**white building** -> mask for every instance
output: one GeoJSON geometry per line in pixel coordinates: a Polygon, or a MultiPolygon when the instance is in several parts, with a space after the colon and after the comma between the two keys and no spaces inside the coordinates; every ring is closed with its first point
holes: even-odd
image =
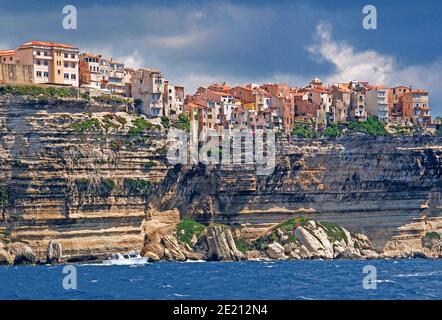
{"type": "Polygon", "coordinates": [[[389,113],[388,106],[388,90],[384,88],[379,87],[375,87],[368,90],[366,94],[366,100],[365,109],[367,114],[375,116],[381,121],[388,122],[389,113]]]}

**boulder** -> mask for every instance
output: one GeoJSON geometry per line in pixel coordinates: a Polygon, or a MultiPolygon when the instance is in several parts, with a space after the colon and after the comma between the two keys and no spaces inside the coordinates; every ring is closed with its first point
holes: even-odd
{"type": "Polygon", "coordinates": [[[203,254],[191,251],[183,251],[183,253],[185,256],[187,260],[193,260],[195,261],[206,260],[206,256],[203,254]]]}
{"type": "Polygon", "coordinates": [[[309,259],[313,258],[313,256],[303,244],[299,249],[299,252],[295,252],[302,258],[300,259],[309,259]]]}
{"type": "Polygon", "coordinates": [[[361,249],[360,252],[363,258],[368,259],[378,259],[380,257],[378,253],[375,251],[371,249],[361,249]]]}
{"type": "Polygon", "coordinates": [[[54,264],[54,263],[58,263],[61,261],[62,257],[62,248],[61,244],[57,241],[50,241],[48,244],[47,259],[47,263],[54,264]]]}
{"type": "Polygon", "coordinates": [[[250,250],[245,253],[245,256],[246,260],[257,260],[262,259],[262,257],[261,253],[257,250],[250,250]]]}
{"type": "Polygon", "coordinates": [[[284,252],[285,254],[289,254],[291,252],[295,249],[293,245],[290,243],[286,243],[285,245],[284,243],[283,249],[284,247],[284,252]]]}
{"type": "Polygon", "coordinates": [[[164,246],[162,245],[161,236],[159,233],[154,232],[154,233],[149,234],[145,235],[143,250],[142,248],[141,253],[143,256],[146,252],[150,252],[156,254],[161,260],[164,256],[164,246]]]}
{"type": "Polygon", "coordinates": [[[326,255],[327,254],[325,251],[323,246],[319,240],[303,227],[299,226],[295,231],[294,233],[296,238],[301,242],[310,253],[313,257],[322,257],[326,255]]]}
{"type": "Polygon", "coordinates": [[[287,259],[286,255],[284,253],[284,247],[280,244],[276,242],[272,242],[274,243],[269,244],[267,249],[266,252],[268,256],[272,259],[283,260],[283,259],[287,259]]]}
{"type": "Polygon", "coordinates": [[[183,253],[184,248],[182,248],[178,242],[178,241],[175,236],[171,235],[167,235],[162,237],[162,243],[165,249],[165,252],[167,249],[168,255],[169,255],[168,260],[182,261],[186,261],[186,257],[183,253]]]}
{"type": "Polygon", "coordinates": [[[2,248],[0,248],[0,265],[10,265],[12,264],[14,260],[10,253],[2,248]]]}
{"type": "Polygon", "coordinates": [[[236,261],[241,260],[245,258],[243,254],[237,249],[230,229],[229,229],[224,226],[214,225],[216,226],[208,226],[206,234],[204,238],[208,245],[202,245],[201,247],[207,246],[208,250],[206,256],[209,260],[224,261],[236,261]]]}
{"type": "Polygon", "coordinates": [[[24,243],[17,242],[8,246],[8,250],[14,257],[14,265],[18,265],[35,264],[36,260],[36,256],[32,249],[28,245],[24,243]]]}
{"type": "Polygon", "coordinates": [[[359,253],[350,251],[351,250],[346,250],[342,252],[335,258],[340,259],[362,259],[362,257],[359,253]]]}
{"type": "Polygon", "coordinates": [[[155,262],[160,261],[160,257],[156,254],[152,252],[148,251],[147,251],[143,253],[143,256],[149,259],[148,260],[148,261],[153,262],[155,262]]]}
{"type": "Polygon", "coordinates": [[[301,259],[300,255],[297,252],[293,251],[289,253],[288,256],[289,259],[297,260],[301,259]]]}

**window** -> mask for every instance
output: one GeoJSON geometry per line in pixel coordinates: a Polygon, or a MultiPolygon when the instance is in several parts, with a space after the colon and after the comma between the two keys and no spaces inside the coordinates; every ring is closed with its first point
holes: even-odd
{"type": "Polygon", "coordinates": [[[37,65],[41,65],[41,61],[39,60],[37,60],[37,65]]]}
{"type": "Polygon", "coordinates": [[[48,66],[48,61],[46,59],[44,62],[45,67],[46,66],[48,66]]]}
{"type": "Polygon", "coordinates": [[[61,70],[57,70],[57,74],[60,75],[61,75],[61,70]]]}
{"type": "Polygon", "coordinates": [[[71,74],[71,80],[76,80],[76,74],[71,74]]]}
{"type": "Polygon", "coordinates": [[[44,51],[44,56],[48,56],[48,52],[46,51],[44,51]]]}
{"type": "Polygon", "coordinates": [[[68,73],[64,73],[64,79],[69,79],[69,74],[68,73]]]}
{"type": "Polygon", "coordinates": [[[41,71],[37,71],[36,74],[37,77],[41,77],[42,76],[42,72],[41,71]]]}
{"type": "Polygon", "coordinates": [[[68,58],[68,54],[66,53],[64,53],[64,58],[68,58]]]}
{"type": "Polygon", "coordinates": [[[49,76],[48,72],[44,72],[44,77],[48,78],[49,76]]]}
{"type": "Polygon", "coordinates": [[[65,69],[66,68],[68,68],[68,63],[66,61],[64,64],[65,69]]]}

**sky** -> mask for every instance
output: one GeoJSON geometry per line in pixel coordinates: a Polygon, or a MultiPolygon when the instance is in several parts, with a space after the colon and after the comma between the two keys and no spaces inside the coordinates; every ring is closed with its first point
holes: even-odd
{"type": "Polygon", "coordinates": [[[442,9],[442,1],[357,0],[275,1],[226,1],[166,0],[160,1],[72,0],[8,1],[0,0],[0,49],[10,49],[30,40],[65,42],[78,46],[81,50],[101,54],[106,57],[111,57],[132,67],[150,67],[160,69],[170,81],[178,85],[185,85],[187,93],[193,93],[198,86],[206,86],[215,82],[225,82],[232,84],[281,82],[294,86],[304,86],[317,75],[325,84],[355,80],[364,80],[389,86],[404,85],[429,89],[433,115],[442,115],[442,9]],[[62,10],[65,5],[74,5],[77,9],[78,19],[77,30],[64,30],[62,23],[64,16],[62,10]],[[362,25],[363,15],[362,8],[369,4],[377,8],[377,30],[365,30],[362,25]]]}

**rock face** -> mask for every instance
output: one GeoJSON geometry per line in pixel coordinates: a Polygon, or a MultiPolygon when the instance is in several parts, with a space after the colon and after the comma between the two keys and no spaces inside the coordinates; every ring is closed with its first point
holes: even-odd
{"type": "MultiPolygon", "coordinates": [[[[423,234],[414,239],[410,231],[396,229],[408,225],[425,214],[430,219],[442,218],[441,191],[442,140],[439,136],[395,137],[347,136],[336,139],[297,139],[277,138],[275,170],[270,175],[257,176],[255,166],[168,165],[164,152],[166,144],[165,133],[154,126],[145,130],[129,130],[137,116],[126,112],[126,106],[104,106],[81,100],[40,100],[0,95],[0,199],[0,239],[26,243],[33,253],[35,262],[57,261],[70,262],[101,259],[114,252],[141,251],[152,259],[201,257],[207,255],[214,259],[240,260],[244,255],[236,249],[233,233],[220,230],[207,231],[206,251],[193,251],[180,244],[180,255],[171,239],[164,240],[164,236],[173,234],[176,217],[191,218],[206,224],[224,224],[235,227],[244,226],[247,239],[255,239],[265,235],[268,230],[293,217],[308,216],[311,220],[335,223],[354,233],[366,234],[376,250],[381,251],[390,238],[395,237],[385,248],[395,257],[402,250],[413,252],[417,250],[436,256],[437,243],[433,240],[422,243],[423,234]],[[428,210],[423,207],[434,194],[437,200],[428,210]],[[60,244],[62,255],[58,249],[51,242],[60,244]]],[[[371,249],[358,249],[366,243],[352,236],[349,243],[326,238],[320,228],[315,232],[302,225],[308,234],[299,229],[296,249],[286,246],[296,235],[287,233],[277,240],[284,248],[284,255],[303,258],[329,257],[339,255],[354,256],[355,250],[364,257],[369,254],[371,249]]],[[[28,249],[25,261],[33,261],[32,255],[28,249]]]]}
{"type": "Polygon", "coordinates": [[[442,218],[422,218],[420,219],[415,219],[415,221],[399,228],[394,235],[386,245],[383,253],[385,257],[395,258],[418,257],[437,258],[442,257],[442,218]]]}
{"type": "Polygon", "coordinates": [[[280,244],[276,242],[268,245],[266,252],[270,259],[282,260],[287,259],[287,256],[285,255],[285,251],[284,247],[280,244]]]}
{"type": "Polygon", "coordinates": [[[8,250],[14,258],[14,262],[13,260],[14,265],[20,265],[35,264],[36,260],[36,256],[32,249],[27,245],[23,243],[14,243],[8,246],[8,250]]]}
{"type": "Polygon", "coordinates": [[[199,244],[200,247],[207,248],[206,255],[209,260],[224,261],[236,261],[244,259],[244,255],[238,250],[234,241],[231,230],[223,226],[209,226],[207,232],[206,236],[200,241],[204,242],[199,244]]]}
{"type": "Polygon", "coordinates": [[[52,246],[49,253],[50,242],[60,244],[63,250],[63,262],[71,262],[100,259],[116,252],[141,251],[144,241],[143,221],[149,220],[148,197],[167,173],[167,168],[164,164],[164,155],[158,151],[163,145],[162,133],[154,128],[135,135],[128,134],[128,130],[133,127],[132,121],[137,117],[126,112],[126,106],[99,105],[81,100],[38,100],[20,97],[0,96],[0,193],[5,201],[0,204],[0,237],[26,242],[35,254],[35,261],[45,263],[48,258],[58,260],[58,249],[52,246]]]}
{"type": "Polygon", "coordinates": [[[62,257],[62,247],[60,243],[56,241],[50,241],[48,245],[47,262],[52,264],[61,262],[62,257]]]}
{"type": "MultiPolygon", "coordinates": [[[[171,170],[158,191],[160,195],[167,193],[168,197],[161,201],[161,206],[168,209],[178,207],[183,217],[190,217],[204,223],[223,223],[233,225],[247,225],[251,234],[254,226],[275,225],[293,217],[306,216],[315,221],[326,221],[340,225],[350,231],[366,234],[377,250],[382,250],[397,228],[411,222],[422,215],[422,206],[434,194],[440,195],[442,172],[442,138],[429,136],[409,137],[375,137],[364,135],[358,135],[331,139],[293,139],[289,141],[283,137],[278,139],[275,171],[271,175],[257,176],[255,166],[184,166],[171,170]]],[[[432,217],[442,216],[442,210],[433,210],[432,217]]]]}

